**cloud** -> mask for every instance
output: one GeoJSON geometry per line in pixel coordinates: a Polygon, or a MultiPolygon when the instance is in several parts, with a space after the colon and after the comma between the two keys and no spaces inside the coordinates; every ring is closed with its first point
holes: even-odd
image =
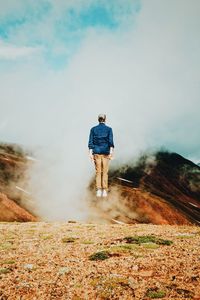
{"type": "Polygon", "coordinates": [[[47,1],[28,1],[20,0],[17,2],[14,1],[12,6],[9,2],[1,5],[0,34],[1,39],[12,44],[22,47],[42,47],[45,51],[40,53],[49,65],[57,67],[64,65],[70,60],[74,53],[78,51],[85,36],[88,30],[94,29],[100,31],[115,31],[124,29],[131,24],[140,7],[139,0],[130,1],[126,0],[122,5],[120,1],[112,0],[108,2],[104,0],[98,1],[62,1],[56,2],[51,0],[47,1]],[[56,66],[56,60],[59,63],[56,66]]]}
{"type": "Polygon", "coordinates": [[[15,60],[21,58],[25,58],[33,55],[39,52],[39,49],[32,47],[20,47],[6,43],[0,41],[0,61],[1,59],[10,60],[15,60]]]}

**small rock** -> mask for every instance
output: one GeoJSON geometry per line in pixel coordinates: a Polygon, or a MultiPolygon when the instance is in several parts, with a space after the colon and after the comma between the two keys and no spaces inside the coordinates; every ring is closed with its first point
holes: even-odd
{"type": "Polygon", "coordinates": [[[133,279],[129,279],[128,282],[129,286],[133,289],[137,288],[138,287],[138,283],[134,280],[133,279]]]}
{"type": "Polygon", "coordinates": [[[138,265],[133,265],[132,268],[133,271],[138,271],[139,268],[138,265]]]}
{"type": "Polygon", "coordinates": [[[25,264],[24,267],[25,269],[32,270],[34,266],[33,264],[25,264]]]}
{"type": "Polygon", "coordinates": [[[68,267],[61,267],[59,270],[58,274],[60,275],[67,274],[71,271],[68,267]]]}
{"type": "Polygon", "coordinates": [[[183,237],[183,238],[186,237],[184,238],[191,237],[195,236],[195,233],[186,232],[184,233],[179,233],[181,232],[174,234],[174,236],[183,237]]]}
{"type": "Polygon", "coordinates": [[[153,273],[153,271],[151,270],[147,271],[149,270],[145,271],[144,269],[144,271],[140,271],[138,274],[139,276],[144,277],[151,277],[153,273]]]}
{"type": "Polygon", "coordinates": [[[31,284],[27,282],[22,282],[17,286],[19,287],[30,288],[31,286],[31,284]]]}

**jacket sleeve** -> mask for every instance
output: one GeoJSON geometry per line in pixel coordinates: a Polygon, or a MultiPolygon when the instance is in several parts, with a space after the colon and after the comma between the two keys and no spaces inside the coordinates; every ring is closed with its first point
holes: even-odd
{"type": "Polygon", "coordinates": [[[109,135],[109,147],[113,147],[114,148],[113,134],[112,128],[110,128],[109,135]]]}
{"type": "Polygon", "coordinates": [[[93,149],[94,148],[93,139],[93,131],[91,128],[89,136],[88,148],[90,149],[93,149]]]}

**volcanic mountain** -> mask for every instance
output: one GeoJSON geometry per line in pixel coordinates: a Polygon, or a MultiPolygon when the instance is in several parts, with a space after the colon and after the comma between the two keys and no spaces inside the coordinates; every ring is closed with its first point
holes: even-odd
{"type": "Polygon", "coordinates": [[[26,171],[28,167],[28,161],[27,163],[26,153],[17,145],[0,144],[0,221],[36,221],[37,219],[32,213],[28,211],[24,204],[26,199],[23,193],[23,189],[19,185],[24,184],[26,175],[26,171]]]}
{"type": "MultiPolygon", "coordinates": [[[[89,187],[88,199],[89,221],[114,223],[141,223],[164,224],[200,224],[200,167],[189,160],[176,153],[172,153],[165,151],[159,151],[152,154],[148,153],[140,156],[137,160],[131,160],[124,164],[120,165],[116,163],[111,165],[109,176],[109,183],[110,189],[108,198],[104,199],[94,198],[94,177],[89,187]]],[[[30,162],[28,154],[17,145],[0,144],[0,221],[32,221],[39,220],[39,218],[30,207],[25,204],[30,200],[26,189],[26,185],[28,181],[27,172],[30,166],[30,162]]]]}
{"type": "MultiPolygon", "coordinates": [[[[106,219],[114,222],[137,223],[170,224],[200,224],[200,167],[189,160],[176,153],[172,153],[165,151],[158,151],[157,153],[151,154],[144,154],[136,161],[130,161],[125,164],[112,167],[109,174],[110,184],[110,195],[107,200],[107,202],[93,201],[93,208],[98,211],[106,219]]],[[[94,187],[94,180],[89,187],[91,191],[94,187]]]]}

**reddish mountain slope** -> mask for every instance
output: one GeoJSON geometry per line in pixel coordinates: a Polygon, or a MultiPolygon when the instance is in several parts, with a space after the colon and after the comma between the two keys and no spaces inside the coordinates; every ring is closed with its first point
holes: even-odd
{"type": "MultiPolygon", "coordinates": [[[[111,171],[110,178],[111,176],[111,184],[114,185],[119,181],[121,186],[128,185],[130,194],[133,188],[138,188],[143,193],[148,193],[148,202],[157,215],[163,215],[164,219],[168,221],[170,224],[181,223],[186,224],[183,219],[193,223],[200,224],[200,167],[176,153],[162,152],[157,152],[154,156],[144,155],[132,166],[130,164],[111,171]],[[154,200],[155,197],[159,197],[158,201],[163,208],[155,209],[154,200]],[[174,211],[174,215],[170,217],[168,216],[169,211],[164,209],[163,203],[169,207],[170,211],[174,211]],[[179,218],[177,215],[178,212],[179,218]]],[[[131,197],[132,201],[137,197],[131,197]]],[[[150,217],[149,221],[153,222],[150,217]]],[[[127,193],[123,193],[124,197],[127,193]]],[[[132,203],[130,199],[128,203],[132,203]]]]}
{"type": "Polygon", "coordinates": [[[13,201],[7,198],[7,196],[1,193],[0,194],[0,221],[8,221],[6,222],[14,221],[23,222],[32,221],[37,221],[37,218],[32,215],[24,209],[18,205],[13,201]]]}
{"type": "MultiPolygon", "coordinates": [[[[200,167],[196,165],[192,162],[175,153],[164,152],[160,151],[152,155],[147,154],[140,157],[137,161],[129,162],[123,165],[112,167],[109,174],[110,184],[110,193],[105,205],[105,201],[93,200],[92,207],[101,214],[104,219],[117,222],[118,221],[129,223],[142,223],[165,224],[200,224],[200,167]]],[[[90,189],[93,193],[94,185],[94,179],[90,186],[90,189]]]]}
{"type": "Polygon", "coordinates": [[[23,195],[21,191],[17,185],[22,183],[25,179],[27,167],[27,161],[26,156],[22,149],[19,146],[15,145],[0,144],[0,221],[36,221],[37,219],[34,215],[27,211],[27,210],[23,205],[23,195]]]}

